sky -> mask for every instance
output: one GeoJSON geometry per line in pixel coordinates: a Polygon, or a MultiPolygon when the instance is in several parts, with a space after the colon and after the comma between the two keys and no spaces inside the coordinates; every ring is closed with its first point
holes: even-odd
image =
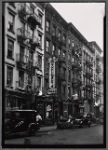
{"type": "Polygon", "coordinates": [[[103,18],[105,14],[105,3],[51,3],[51,4],[59,13],[67,22],[72,22],[72,23],[79,31],[88,41],[88,42],[92,41],[96,41],[96,42],[102,50],[103,52],[103,18]]]}

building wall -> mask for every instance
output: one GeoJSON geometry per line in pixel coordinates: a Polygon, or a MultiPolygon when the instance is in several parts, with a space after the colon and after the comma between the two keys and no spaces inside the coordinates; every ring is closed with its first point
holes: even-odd
{"type": "MultiPolygon", "coordinates": [[[[44,68],[44,62],[43,64],[44,58],[44,14],[44,10],[41,6],[41,5],[34,3],[25,3],[26,6],[26,13],[25,18],[22,19],[23,15],[25,14],[23,10],[23,13],[19,14],[21,11],[24,5],[23,6],[24,3],[14,3],[8,4],[10,3],[5,3],[5,18],[4,22],[5,30],[4,37],[5,35],[5,89],[8,91],[19,92],[19,94],[22,93],[29,93],[29,95],[31,91],[35,93],[38,85],[37,79],[38,75],[41,75],[41,84],[40,89],[38,89],[42,94],[42,88],[44,84],[44,68]],[[39,14],[43,15],[42,16],[42,25],[41,27],[37,25],[35,26],[37,27],[31,30],[30,24],[28,23],[27,18],[27,13],[31,13],[31,12],[30,8],[31,4],[34,9],[34,11],[37,15],[38,18],[39,14]],[[18,64],[22,56],[20,53],[20,46],[23,46],[24,49],[23,60],[25,64],[24,65],[26,68],[29,62],[33,63],[32,64],[32,70],[29,70],[32,82],[30,86],[30,90],[28,87],[28,74],[27,68],[23,70],[23,66],[18,67],[18,64]],[[30,38],[31,35],[32,37],[32,30],[34,31],[32,39],[34,41],[36,37],[36,41],[39,37],[39,32],[42,36],[42,44],[41,48],[37,46],[34,48],[33,57],[34,58],[29,58],[33,56],[30,55],[31,51],[33,51],[33,48],[29,48],[30,38]],[[7,71],[7,66],[11,66],[13,69],[12,81],[12,85],[11,86],[7,86],[7,76],[8,78],[7,71]],[[8,39],[12,40],[14,43],[13,53],[13,57],[11,58],[8,57],[8,51],[9,47],[12,47],[12,45],[9,46],[8,43],[8,39]],[[24,35],[23,33],[26,33],[27,40],[23,41],[18,42],[19,27],[21,32],[24,35]],[[24,72],[23,83],[24,81],[24,86],[20,87],[19,84],[20,79],[19,74],[19,72],[20,70],[24,72]],[[41,65],[42,65],[41,70],[37,69],[34,69],[39,62],[39,61],[37,58],[38,54],[42,56],[42,60],[41,65]],[[9,31],[10,25],[13,21],[14,23],[14,29],[13,31],[9,31]],[[21,29],[23,26],[24,30],[21,29]],[[27,32],[24,31],[26,30],[27,32]]],[[[9,54],[10,55],[11,51],[9,54]]]]}
{"type": "Polygon", "coordinates": [[[83,45],[83,49],[82,47],[83,53],[82,55],[83,59],[83,65],[82,63],[83,67],[83,80],[82,78],[84,86],[83,88],[84,90],[84,100],[85,112],[83,113],[87,114],[89,111],[89,113],[92,112],[93,114],[94,110],[94,106],[93,108],[94,103],[93,94],[93,87],[94,89],[93,84],[93,67],[94,69],[93,62],[94,52],[92,51],[91,50],[89,47],[84,44],[83,45]],[[88,107],[86,109],[86,105],[87,103],[88,107]]]}

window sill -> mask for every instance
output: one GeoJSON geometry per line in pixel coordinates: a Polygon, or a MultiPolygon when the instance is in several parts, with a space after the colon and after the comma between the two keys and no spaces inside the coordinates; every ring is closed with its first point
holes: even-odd
{"type": "Polygon", "coordinates": [[[37,27],[42,30],[44,29],[40,26],[37,27]]]}
{"type": "Polygon", "coordinates": [[[16,33],[12,30],[8,29],[8,31],[14,34],[16,33]]]}
{"type": "Polygon", "coordinates": [[[6,85],[8,86],[5,87],[13,89],[13,86],[6,85]]]}
{"type": "Polygon", "coordinates": [[[15,59],[8,56],[7,57],[7,58],[12,60],[13,62],[14,60],[15,59]]]}
{"type": "Polygon", "coordinates": [[[37,48],[40,49],[42,52],[42,47],[40,46],[37,48]]]}

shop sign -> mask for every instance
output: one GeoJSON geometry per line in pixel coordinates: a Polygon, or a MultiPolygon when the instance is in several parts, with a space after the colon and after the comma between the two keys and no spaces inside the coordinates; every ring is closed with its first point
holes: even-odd
{"type": "Polygon", "coordinates": [[[57,89],[55,88],[51,88],[49,89],[48,90],[48,94],[53,94],[57,93],[57,89]]]}

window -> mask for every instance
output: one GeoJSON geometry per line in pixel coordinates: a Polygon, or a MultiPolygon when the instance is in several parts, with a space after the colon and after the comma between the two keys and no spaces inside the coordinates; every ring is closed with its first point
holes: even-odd
{"type": "Polygon", "coordinates": [[[69,53],[68,58],[69,62],[71,59],[71,55],[69,53]]]}
{"type": "Polygon", "coordinates": [[[20,45],[20,60],[23,64],[24,62],[24,47],[20,45]]]}
{"type": "Polygon", "coordinates": [[[54,55],[56,48],[56,46],[54,44],[52,47],[52,55],[54,55]]]}
{"type": "Polygon", "coordinates": [[[28,64],[30,68],[33,64],[33,53],[29,53],[29,64],[28,64]]]}
{"type": "Polygon", "coordinates": [[[66,54],[67,53],[63,52],[63,58],[65,58],[66,54]]]}
{"type": "Polygon", "coordinates": [[[39,42],[40,42],[40,46],[42,49],[42,35],[40,34],[38,34],[39,42]]]}
{"type": "Polygon", "coordinates": [[[40,92],[41,89],[41,77],[36,78],[38,79],[38,86],[40,92]]]}
{"type": "Polygon", "coordinates": [[[71,75],[70,68],[69,71],[68,79],[70,82],[71,75]]]}
{"type": "Polygon", "coordinates": [[[38,58],[39,70],[42,70],[42,56],[38,55],[38,58]]]}
{"type": "Polygon", "coordinates": [[[23,88],[24,86],[24,72],[23,71],[19,71],[19,87],[23,88]]]}
{"type": "Polygon", "coordinates": [[[50,43],[47,39],[46,41],[46,50],[48,53],[49,49],[50,43]]]}
{"type": "Polygon", "coordinates": [[[30,85],[31,87],[32,83],[32,75],[30,74],[28,74],[28,85],[30,85]]]}
{"type": "Polygon", "coordinates": [[[58,48],[58,56],[60,56],[61,52],[60,48],[59,50],[58,48]]]}
{"type": "Polygon", "coordinates": [[[42,28],[42,14],[40,12],[39,14],[40,26],[38,27],[42,28]]]}
{"type": "Polygon", "coordinates": [[[52,32],[53,36],[56,36],[56,28],[53,24],[53,31],[52,32]]]}
{"type": "Polygon", "coordinates": [[[48,79],[45,79],[45,82],[46,84],[45,85],[47,91],[49,87],[48,79]]]}
{"type": "Polygon", "coordinates": [[[66,73],[66,69],[64,67],[63,71],[63,75],[65,78],[66,73]]]}
{"type": "Polygon", "coordinates": [[[75,61],[74,57],[72,57],[72,63],[76,62],[75,61]]]}
{"type": "Polygon", "coordinates": [[[31,29],[29,25],[28,27],[28,32],[29,30],[28,34],[29,33],[31,38],[33,38],[34,34],[34,30],[32,28],[31,29]]]}
{"type": "Polygon", "coordinates": [[[65,98],[65,92],[66,88],[67,87],[63,86],[63,95],[65,98]]]}
{"type": "Polygon", "coordinates": [[[70,87],[68,87],[68,94],[69,98],[71,95],[70,91],[70,87]]]}
{"type": "Polygon", "coordinates": [[[14,46],[14,41],[13,41],[9,39],[8,40],[8,58],[11,58],[12,60],[13,56],[14,46]]]}
{"type": "Polygon", "coordinates": [[[15,18],[13,14],[9,13],[9,17],[8,26],[8,30],[13,33],[14,33],[14,18],[15,18]]]}
{"type": "Polygon", "coordinates": [[[33,14],[34,14],[34,8],[31,4],[30,6],[30,13],[33,14]]]}
{"type": "Polygon", "coordinates": [[[62,31],[58,30],[58,39],[62,38],[61,37],[61,32],[62,31]]]}
{"type": "Polygon", "coordinates": [[[15,3],[11,2],[9,2],[9,6],[10,5],[15,8],[15,3]]]}
{"type": "Polygon", "coordinates": [[[71,42],[70,38],[69,37],[68,41],[69,47],[71,42]]]}
{"type": "Polygon", "coordinates": [[[46,21],[46,31],[49,32],[50,32],[50,22],[48,21],[46,21]]]}
{"type": "Polygon", "coordinates": [[[8,66],[7,69],[7,86],[12,87],[13,81],[13,67],[8,66]]]}
{"type": "Polygon", "coordinates": [[[74,48],[75,44],[72,40],[72,48],[73,46],[74,48]]]}
{"type": "Polygon", "coordinates": [[[64,34],[63,36],[63,40],[65,43],[66,39],[66,36],[64,34]]]}

